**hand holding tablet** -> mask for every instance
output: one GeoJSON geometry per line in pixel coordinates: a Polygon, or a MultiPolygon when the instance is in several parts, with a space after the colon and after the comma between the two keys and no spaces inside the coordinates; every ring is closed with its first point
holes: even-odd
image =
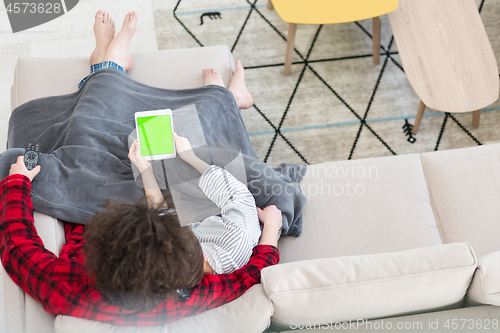
{"type": "Polygon", "coordinates": [[[137,138],[132,144],[129,150],[129,152],[128,157],[139,170],[141,173],[148,168],[148,167],[152,165],[142,156],[140,146],[138,140],[137,138]]]}

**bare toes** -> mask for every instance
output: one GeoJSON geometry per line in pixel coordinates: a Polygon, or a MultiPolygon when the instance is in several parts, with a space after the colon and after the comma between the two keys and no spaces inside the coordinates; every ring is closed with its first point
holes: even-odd
{"type": "Polygon", "coordinates": [[[105,13],[101,10],[99,10],[96,14],[95,16],[96,20],[101,20],[102,22],[103,17],[103,13],[105,13]]]}

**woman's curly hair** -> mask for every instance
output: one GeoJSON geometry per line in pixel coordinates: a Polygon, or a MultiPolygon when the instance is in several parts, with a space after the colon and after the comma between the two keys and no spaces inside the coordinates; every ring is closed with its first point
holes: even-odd
{"type": "Polygon", "coordinates": [[[147,311],[154,309],[162,301],[169,297],[177,295],[176,289],[195,287],[203,277],[204,260],[201,246],[189,227],[181,227],[175,211],[149,208],[147,199],[143,198],[136,203],[115,202],[107,201],[104,205],[105,210],[94,215],[84,235],[85,268],[90,279],[95,281],[95,288],[112,302],[128,310],[147,311]]]}

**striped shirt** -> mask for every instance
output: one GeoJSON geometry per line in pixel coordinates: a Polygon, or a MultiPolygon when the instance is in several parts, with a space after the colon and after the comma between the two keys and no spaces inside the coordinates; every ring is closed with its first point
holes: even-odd
{"type": "Polygon", "coordinates": [[[252,250],[258,243],[261,232],[255,201],[252,195],[244,184],[239,181],[228,171],[217,166],[212,165],[205,170],[200,179],[198,185],[205,195],[221,209],[221,216],[211,216],[202,221],[189,224],[200,243],[207,262],[217,274],[226,274],[231,273],[247,264],[252,254],[252,250]]]}

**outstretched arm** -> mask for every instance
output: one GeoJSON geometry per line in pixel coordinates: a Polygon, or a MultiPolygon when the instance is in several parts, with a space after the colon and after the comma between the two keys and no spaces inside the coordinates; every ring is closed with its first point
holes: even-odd
{"type": "Polygon", "coordinates": [[[174,138],[176,145],[177,152],[181,158],[200,172],[202,175],[199,181],[199,187],[208,198],[222,210],[221,214],[227,216],[234,220],[247,220],[247,223],[254,223],[258,227],[258,219],[255,204],[255,200],[245,184],[236,179],[231,173],[224,169],[214,165],[210,166],[205,162],[196,156],[192,149],[188,139],[179,136],[174,133],[174,138]]]}
{"type": "Polygon", "coordinates": [[[160,190],[158,184],[154,175],[153,169],[150,163],[142,156],[140,146],[137,139],[136,139],[130,148],[128,156],[132,162],[139,170],[141,174],[144,188],[146,196],[152,200],[149,203],[150,208],[155,208],[162,205],[166,206],[163,195],[160,190]]]}

